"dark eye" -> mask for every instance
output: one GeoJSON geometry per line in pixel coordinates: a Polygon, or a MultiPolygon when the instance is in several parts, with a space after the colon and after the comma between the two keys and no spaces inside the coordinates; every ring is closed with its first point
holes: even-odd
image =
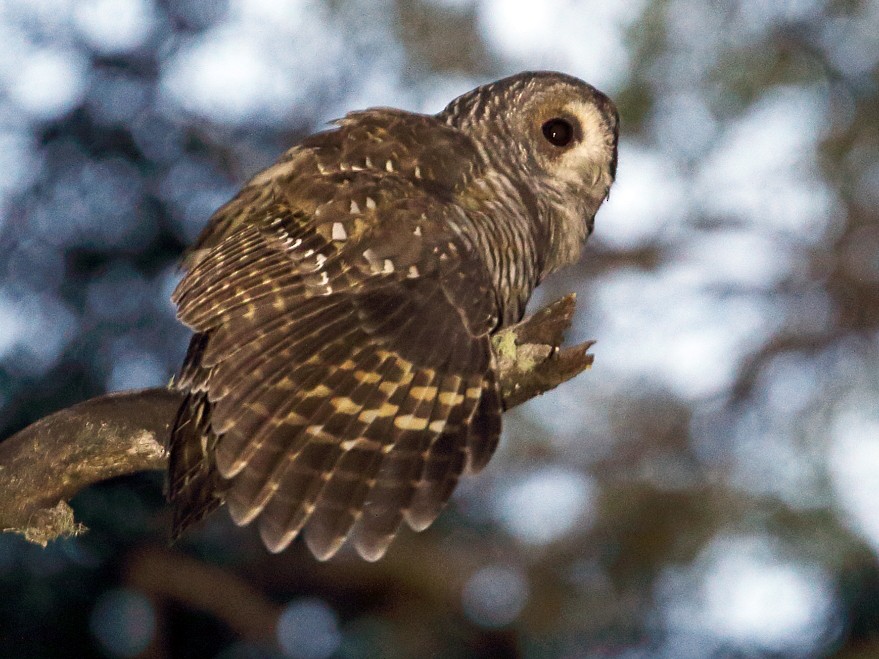
{"type": "Polygon", "coordinates": [[[544,137],[553,145],[559,147],[564,147],[570,144],[574,138],[574,128],[569,120],[561,118],[553,118],[543,124],[542,129],[544,137]]]}

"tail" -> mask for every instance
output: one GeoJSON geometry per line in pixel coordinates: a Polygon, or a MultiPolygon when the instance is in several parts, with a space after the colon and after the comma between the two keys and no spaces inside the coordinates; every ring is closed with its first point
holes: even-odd
{"type": "Polygon", "coordinates": [[[214,458],[214,449],[217,438],[210,425],[211,405],[199,381],[207,376],[208,372],[199,366],[207,341],[206,334],[196,334],[192,340],[176,387],[188,393],[177,414],[169,443],[169,467],[167,487],[167,497],[173,508],[172,541],[177,539],[187,528],[199,521],[222,504],[224,483],[217,470],[214,458]]]}

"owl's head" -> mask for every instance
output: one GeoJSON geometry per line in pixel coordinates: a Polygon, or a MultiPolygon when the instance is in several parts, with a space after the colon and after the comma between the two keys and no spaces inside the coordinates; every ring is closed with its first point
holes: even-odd
{"type": "Polygon", "coordinates": [[[591,231],[596,211],[606,198],[616,175],[619,116],[614,103],[596,88],[572,76],[554,72],[525,72],[477,88],[453,100],[437,117],[469,135],[491,166],[517,181],[521,181],[534,192],[541,215],[551,234],[551,245],[561,251],[551,269],[576,259],[583,242],[591,231]]]}

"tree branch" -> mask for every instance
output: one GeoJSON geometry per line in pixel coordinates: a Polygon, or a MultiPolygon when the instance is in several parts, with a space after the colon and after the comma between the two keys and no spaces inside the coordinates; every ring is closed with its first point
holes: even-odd
{"type": "MultiPolygon", "coordinates": [[[[182,395],[168,388],[114,393],[92,399],[47,416],[0,443],[0,530],[22,534],[28,540],[45,546],[50,539],[81,533],[85,528],[76,522],[67,501],[85,487],[109,478],[141,471],[165,469],[167,462],[165,449],[182,395]]],[[[587,351],[592,341],[566,348],[559,348],[573,316],[576,298],[572,293],[517,324],[498,333],[493,340],[499,366],[501,386],[505,409],[509,409],[553,388],[588,368],[594,358],[587,351]]]]}
{"type": "Polygon", "coordinates": [[[0,530],[22,533],[28,540],[43,545],[57,536],[75,535],[85,529],[75,523],[67,501],[88,485],[117,476],[148,470],[163,469],[166,465],[164,446],[182,398],[180,394],[165,388],[151,389],[110,394],[89,400],[52,414],[32,424],[0,444],[0,530]]]}

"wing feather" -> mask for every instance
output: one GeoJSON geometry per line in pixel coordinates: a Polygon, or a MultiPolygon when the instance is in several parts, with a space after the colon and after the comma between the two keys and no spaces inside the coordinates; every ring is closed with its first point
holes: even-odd
{"type": "Polygon", "coordinates": [[[478,468],[493,452],[500,398],[482,390],[493,385],[489,334],[498,320],[497,303],[483,264],[445,223],[445,205],[402,178],[352,174],[327,188],[303,180],[300,191],[330,191],[338,197],[323,202],[321,223],[316,222],[311,201],[297,208],[279,194],[269,194],[262,211],[247,210],[247,224],[224,218],[217,233],[204,236],[196,259],[173,295],[182,321],[198,332],[177,386],[189,395],[172,434],[169,496],[175,503],[175,534],[225,499],[235,522],[245,525],[258,517],[262,539],[272,552],[282,550],[302,531],[312,552],[320,559],[331,557],[353,532],[357,550],[369,560],[382,556],[404,518],[414,529],[428,525],[443,506],[466,464],[478,468]],[[345,197],[366,192],[365,212],[345,197]],[[469,424],[476,418],[484,429],[471,436],[469,424]]]}
{"type": "Polygon", "coordinates": [[[475,375],[462,380],[454,394],[451,394],[458,403],[450,406],[446,423],[443,431],[429,447],[422,469],[408,508],[404,512],[405,519],[410,528],[419,531],[427,528],[441,511],[455,487],[467,461],[467,425],[475,407],[474,401],[466,396],[466,391],[479,381],[475,375]]]}
{"type": "MultiPolygon", "coordinates": [[[[270,503],[260,521],[260,528],[263,539],[274,552],[284,548],[303,527],[314,509],[314,500],[319,494],[318,488],[324,484],[315,480],[315,476],[323,477],[332,473],[331,465],[322,465],[318,474],[306,465],[299,469],[288,471],[280,491],[281,495],[270,503]]],[[[395,382],[404,382],[409,375],[406,366],[396,357],[388,353],[383,353],[379,367],[370,371],[381,379],[373,383],[373,391],[381,405],[394,405],[393,392],[382,391],[380,386],[386,379],[392,377],[395,382]]],[[[331,456],[337,460],[344,450],[341,442],[336,442],[337,451],[331,456]]],[[[357,442],[358,436],[345,441],[357,442]]]]}
{"type": "MultiPolygon", "coordinates": [[[[366,509],[376,513],[382,505],[374,501],[373,493],[386,482],[399,480],[400,475],[393,472],[400,452],[409,450],[413,441],[429,441],[431,431],[427,428],[430,411],[424,407],[432,407],[438,393],[434,382],[440,376],[435,368],[416,368],[406,383],[399,385],[393,396],[401,402],[387,401],[397,407],[395,416],[382,419],[383,423],[374,421],[356,433],[358,439],[340,460],[323,490],[306,533],[306,539],[315,555],[330,557],[341,545],[366,509]]],[[[423,361],[431,364],[444,349],[437,343],[427,343],[429,354],[423,361]]],[[[409,325],[416,325],[415,342],[429,333],[424,324],[410,321],[409,325]]],[[[365,555],[365,546],[358,545],[358,551],[365,555]]],[[[342,433],[347,436],[352,428],[344,428],[342,433]]],[[[389,506],[380,508],[393,515],[389,506]]],[[[423,304],[432,303],[429,297],[423,304]]],[[[423,313],[412,316],[420,319],[423,313]]],[[[398,508],[406,503],[398,502],[398,508]]]]}

